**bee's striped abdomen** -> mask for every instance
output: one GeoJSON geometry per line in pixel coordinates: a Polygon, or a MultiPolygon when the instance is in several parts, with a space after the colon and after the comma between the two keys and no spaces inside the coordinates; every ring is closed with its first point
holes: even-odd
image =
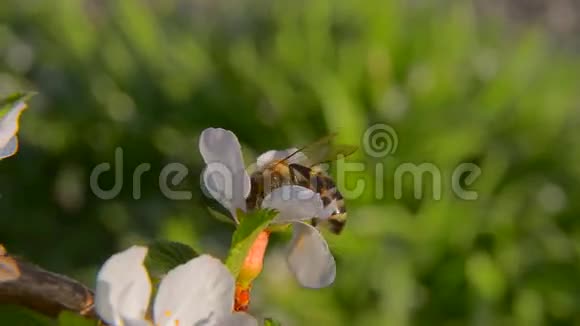
{"type": "Polygon", "coordinates": [[[323,172],[317,172],[311,171],[311,189],[320,194],[324,207],[328,207],[332,202],[336,207],[329,218],[325,220],[313,219],[313,225],[321,224],[328,228],[332,232],[336,234],[340,233],[344,227],[346,222],[346,209],[343,197],[337,188],[334,180],[323,172]]]}

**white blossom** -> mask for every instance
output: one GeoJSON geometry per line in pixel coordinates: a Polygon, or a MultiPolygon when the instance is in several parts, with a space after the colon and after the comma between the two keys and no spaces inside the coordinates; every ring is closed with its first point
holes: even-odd
{"type": "Polygon", "coordinates": [[[112,326],[189,326],[228,326],[232,325],[249,326],[257,326],[257,320],[245,313],[233,312],[235,285],[233,277],[225,266],[219,260],[208,255],[199,256],[171,270],[161,281],[151,309],[153,325],[146,317],[152,290],[152,286],[146,269],[143,264],[148,248],[139,246],[134,246],[109,258],[98,273],[95,300],[95,309],[100,318],[112,326]]]}
{"type": "MultiPolygon", "coordinates": [[[[288,250],[287,262],[291,271],[302,286],[310,288],[320,288],[328,286],[334,282],[336,271],[336,265],[327,243],[317,229],[308,223],[312,218],[325,219],[329,217],[332,209],[324,206],[319,194],[307,188],[296,185],[286,185],[275,189],[264,198],[261,208],[271,208],[277,210],[278,214],[271,223],[276,224],[293,224],[293,237],[288,250]]],[[[210,194],[232,213],[237,222],[236,209],[246,210],[246,199],[250,192],[250,179],[243,162],[240,143],[233,132],[219,128],[208,128],[202,132],[199,142],[199,148],[206,165],[202,177],[205,186],[210,194]]],[[[257,169],[262,169],[273,161],[285,158],[297,149],[292,148],[282,151],[270,150],[259,156],[256,163],[257,169]]],[[[299,162],[305,158],[303,154],[299,153],[291,158],[291,162],[299,162]]]]}

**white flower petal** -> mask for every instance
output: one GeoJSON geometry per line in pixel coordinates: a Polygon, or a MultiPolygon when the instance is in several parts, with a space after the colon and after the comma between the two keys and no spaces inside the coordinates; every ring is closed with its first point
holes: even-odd
{"type": "Polygon", "coordinates": [[[281,224],[296,221],[307,220],[314,217],[324,216],[323,204],[319,194],[305,187],[294,185],[288,185],[277,188],[265,197],[262,203],[262,208],[269,208],[276,209],[279,213],[272,222],[281,224]]]}
{"type": "MultiPolygon", "coordinates": [[[[218,201],[221,205],[230,211],[232,217],[237,221],[236,214],[236,210],[239,209],[246,210],[246,204],[245,199],[246,195],[239,185],[244,181],[247,176],[246,171],[239,171],[236,175],[232,175],[229,168],[223,164],[218,162],[214,162],[207,165],[203,172],[202,177],[204,190],[214,199],[218,201]]],[[[249,190],[250,186],[248,183],[247,187],[249,190]]]]}
{"type": "Polygon", "coordinates": [[[233,277],[225,266],[219,260],[208,255],[203,255],[191,260],[187,263],[179,266],[168,273],[161,281],[154,305],[153,312],[155,323],[159,325],[173,325],[178,320],[180,325],[196,325],[201,321],[210,322],[218,317],[232,313],[235,285],[233,277]]]}
{"type": "Polygon", "coordinates": [[[302,286],[309,288],[321,288],[326,287],[333,283],[336,275],[336,266],[334,258],[330,252],[326,242],[318,230],[310,225],[298,222],[293,224],[294,229],[292,242],[291,242],[287,259],[288,264],[291,271],[302,286]]]}
{"type": "Polygon", "coordinates": [[[98,273],[95,297],[95,308],[99,316],[109,324],[120,325],[122,319],[131,319],[138,320],[144,318],[147,308],[151,292],[151,284],[146,270],[143,264],[147,251],[147,247],[133,246],[133,247],[112,256],[107,260],[98,273]]]}
{"type": "Polygon", "coordinates": [[[139,319],[135,320],[131,319],[124,319],[123,322],[123,326],[153,326],[152,323],[144,319],[139,319]]]}
{"type": "Polygon", "coordinates": [[[19,127],[19,118],[23,110],[25,110],[27,107],[26,103],[20,102],[6,112],[0,119],[0,159],[13,155],[16,151],[17,147],[16,133],[17,134],[19,127]]]}
{"type": "Polygon", "coordinates": [[[219,128],[207,128],[202,132],[199,142],[199,150],[207,166],[203,173],[203,177],[204,185],[211,195],[235,215],[235,211],[239,208],[245,210],[246,206],[245,199],[249,194],[250,190],[250,178],[245,169],[242,157],[241,147],[237,138],[231,131],[219,128]]]}
{"type": "Polygon", "coordinates": [[[288,159],[287,163],[291,164],[292,163],[299,163],[307,161],[307,157],[302,153],[294,153],[299,149],[295,148],[290,148],[285,150],[271,150],[266,152],[262,154],[257,158],[256,163],[258,169],[262,169],[272,163],[276,161],[284,159],[290,155],[295,154],[290,158],[288,159]]]}
{"type": "Polygon", "coordinates": [[[16,136],[13,136],[5,145],[4,147],[0,148],[0,160],[13,155],[17,152],[18,146],[18,141],[16,136]]]}
{"type": "Polygon", "coordinates": [[[216,323],[217,326],[233,326],[231,325],[240,326],[258,326],[258,322],[257,319],[246,313],[240,312],[224,315],[219,317],[216,323]]]}

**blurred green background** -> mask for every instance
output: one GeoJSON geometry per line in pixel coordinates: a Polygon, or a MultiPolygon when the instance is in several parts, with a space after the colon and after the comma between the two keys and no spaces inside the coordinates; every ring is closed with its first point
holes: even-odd
{"type": "MultiPolygon", "coordinates": [[[[4,0],[0,6],[0,95],[20,90],[37,90],[30,109],[23,115],[20,153],[0,165],[0,241],[13,253],[24,256],[50,270],[70,275],[92,285],[99,266],[108,256],[131,245],[159,238],[181,241],[222,257],[226,252],[233,228],[210,217],[199,189],[199,174],[204,164],[197,149],[197,136],[205,127],[224,127],[237,133],[249,161],[264,150],[302,145],[335,130],[341,142],[360,145],[365,129],[378,122],[391,125],[400,138],[396,153],[377,160],[361,151],[349,160],[366,163],[366,170],[348,175],[347,187],[362,179],[367,185],[362,196],[347,200],[350,217],[343,235],[327,237],[339,265],[335,285],[319,291],[299,288],[285,267],[283,237],[275,238],[269,250],[265,270],[254,288],[252,312],[259,316],[272,316],[290,325],[580,325],[580,201],[580,56],[575,45],[577,33],[560,33],[562,20],[572,29],[579,12],[571,9],[556,10],[556,29],[551,12],[529,19],[531,5],[525,1],[415,1],[393,0],[282,1],[88,0],[4,0]],[[437,164],[444,177],[442,200],[432,200],[426,185],[424,199],[414,199],[412,184],[406,184],[403,199],[393,197],[393,173],[397,165],[405,162],[437,164]],[[124,186],[119,197],[103,201],[90,192],[89,175],[97,163],[113,162],[116,147],[124,149],[124,186]],[[191,173],[176,189],[193,191],[192,201],[170,201],[160,193],[158,173],[169,162],[186,163],[191,173]],[[452,194],[449,180],[454,168],[463,161],[480,165],[483,174],[469,189],[478,190],[479,200],[463,201],[452,194]],[[131,176],[136,165],[150,163],[153,171],[144,175],[140,200],[133,200],[131,176]],[[384,198],[376,199],[375,184],[384,184],[384,198]]],[[[102,176],[103,189],[113,185],[113,174],[102,176]]]]}

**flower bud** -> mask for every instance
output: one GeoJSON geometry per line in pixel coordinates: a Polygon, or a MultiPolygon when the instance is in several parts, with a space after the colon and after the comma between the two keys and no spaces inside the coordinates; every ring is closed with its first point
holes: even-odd
{"type": "Polygon", "coordinates": [[[249,251],[240,270],[240,272],[236,281],[235,301],[234,308],[235,311],[247,311],[250,299],[250,290],[253,282],[260,274],[263,268],[263,261],[269,238],[269,231],[262,231],[258,236],[249,251]]]}

